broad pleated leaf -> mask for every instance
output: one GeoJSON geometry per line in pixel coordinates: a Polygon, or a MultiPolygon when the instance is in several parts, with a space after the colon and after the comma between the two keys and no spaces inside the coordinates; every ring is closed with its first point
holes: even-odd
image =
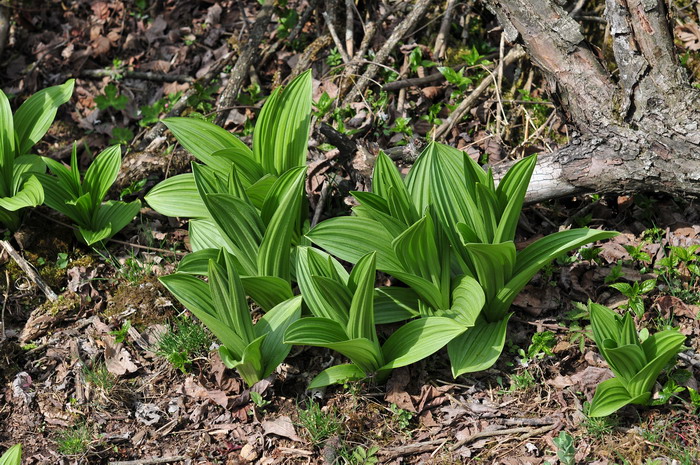
{"type": "Polygon", "coordinates": [[[93,199],[93,208],[100,204],[117,177],[121,166],[121,149],[120,145],[114,145],[102,151],[93,161],[87,170],[84,177],[83,184],[83,192],[90,192],[93,199]]]}
{"type": "Polygon", "coordinates": [[[229,153],[233,154],[237,152],[242,156],[253,157],[250,149],[236,137],[225,130],[209,122],[197,118],[173,117],[164,119],[163,123],[168,127],[181,145],[195,157],[224,176],[229,173],[231,161],[225,157],[221,156],[214,157],[213,154],[224,149],[230,149],[229,153]]]}
{"type": "Polygon", "coordinates": [[[257,119],[253,135],[253,151],[255,160],[269,173],[273,173],[279,175],[292,168],[305,166],[306,160],[310,120],[312,83],[310,71],[306,71],[296,78],[284,89],[278,88],[273,92],[265,103],[257,119]]]}
{"type": "Polygon", "coordinates": [[[374,284],[376,277],[376,254],[370,253],[359,260],[351,272],[349,279],[348,286],[353,293],[349,313],[348,322],[346,330],[349,339],[355,339],[364,338],[376,343],[377,339],[374,320],[374,308],[373,304],[374,292],[374,284]]]}
{"type": "Polygon", "coordinates": [[[245,343],[249,344],[258,337],[253,330],[253,325],[244,289],[239,275],[232,265],[227,253],[223,252],[219,262],[210,259],[209,266],[209,287],[216,314],[220,322],[231,328],[245,343]]]}
{"type": "Polygon", "coordinates": [[[457,280],[452,293],[452,301],[450,309],[446,311],[440,312],[440,316],[448,316],[466,327],[470,327],[474,325],[484,306],[485,302],[485,296],[482,288],[478,282],[473,278],[469,276],[463,276],[457,280]]]}
{"type": "Polygon", "coordinates": [[[246,275],[248,270],[258,270],[258,253],[265,229],[255,209],[244,201],[227,194],[208,194],[205,199],[205,204],[217,225],[225,234],[229,241],[235,245],[237,249],[234,254],[246,266],[246,275]]]}
{"type": "Polygon", "coordinates": [[[16,140],[13,116],[9,102],[5,94],[0,89],[0,177],[2,180],[2,192],[0,192],[0,197],[10,197],[13,193],[9,191],[12,184],[12,179],[14,160],[17,155],[15,147],[16,140]]]}
{"type": "Polygon", "coordinates": [[[246,293],[266,312],[270,310],[282,302],[293,297],[292,289],[290,283],[278,277],[270,276],[241,276],[241,280],[246,293]]]}
{"type": "MultiPolygon", "coordinates": [[[[329,255],[319,250],[308,247],[297,247],[296,279],[305,303],[314,316],[323,317],[339,322],[345,328],[348,317],[348,311],[351,299],[347,297],[349,293],[346,286],[348,275],[339,263],[329,255]],[[336,305],[327,301],[326,297],[317,280],[322,277],[328,279],[337,284],[344,291],[341,291],[347,300],[340,305],[336,305]],[[338,272],[336,267],[340,267],[342,275],[338,272]]],[[[334,294],[334,300],[338,297],[334,294]]]]}
{"type": "Polygon", "coordinates": [[[334,279],[323,276],[311,276],[311,287],[306,287],[307,294],[302,294],[308,301],[309,308],[315,316],[321,316],[332,319],[342,324],[347,327],[349,315],[349,311],[352,301],[353,295],[346,285],[334,279]]]}
{"type": "Polygon", "coordinates": [[[113,201],[106,202],[100,206],[95,215],[94,224],[99,227],[111,225],[110,237],[114,235],[120,231],[133,220],[140,210],[141,206],[140,200],[135,200],[131,202],[113,201]]]}
{"type": "Polygon", "coordinates": [[[499,184],[496,190],[496,196],[504,202],[501,206],[501,210],[500,221],[494,239],[495,243],[514,240],[514,238],[524,199],[529,183],[537,161],[537,155],[532,155],[518,162],[512,167],[508,171],[499,184]]]}
{"type": "Polygon", "coordinates": [[[87,245],[92,245],[99,242],[109,238],[111,234],[112,229],[111,224],[107,224],[100,229],[89,229],[79,226],[76,232],[77,237],[87,245]]]}
{"type": "Polygon", "coordinates": [[[477,320],[476,325],[451,341],[448,345],[448,353],[452,368],[452,373],[455,378],[462,374],[485,370],[494,365],[503,350],[508,322],[511,315],[507,315],[504,319],[489,323],[482,319],[477,320]]]}
{"type": "Polygon", "coordinates": [[[38,91],[27,99],[17,110],[14,116],[14,122],[18,145],[17,155],[23,155],[29,153],[30,149],[45,135],[55,118],[58,107],[69,101],[72,95],[75,81],[71,79],[60,85],[51,87],[38,91]]]}
{"type": "Polygon", "coordinates": [[[269,376],[286,357],[293,346],[284,343],[284,336],[286,331],[291,324],[299,319],[301,315],[301,304],[302,300],[301,296],[291,297],[280,303],[266,313],[256,324],[254,329],[258,336],[267,335],[262,345],[261,350],[263,357],[263,369],[262,378],[269,376]]]}
{"type": "Polygon", "coordinates": [[[5,451],[5,452],[0,458],[0,465],[21,465],[21,460],[22,448],[21,444],[16,444],[5,451]]]}
{"type": "Polygon", "coordinates": [[[675,358],[682,348],[686,337],[676,330],[667,330],[655,334],[651,336],[642,344],[648,357],[648,364],[627,383],[627,387],[631,395],[640,395],[651,391],[657,378],[661,372],[671,360],[675,358]]]}
{"type": "Polygon", "coordinates": [[[418,309],[418,301],[419,297],[413,289],[395,286],[385,287],[375,288],[374,304],[375,324],[388,324],[410,319],[419,316],[418,309]]]}
{"type": "Polygon", "coordinates": [[[13,183],[11,189],[11,193],[17,193],[30,175],[42,174],[46,171],[46,166],[41,158],[35,155],[22,155],[14,159],[13,176],[13,183]]]}
{"type": "Polygon", "coordinates": [[[382,347],[384,358],[387,362],[382,368],[391,369],[412,364],[429,356],[441,349],[450,341],[464,332],[466,328],[451,318],[434,317],[418,318],[407,323],[394,332],[387,340],[382,347]]]}
{"type": "Polygon", "coordinates": [[[594,341],[601,348],[605,339],[617,340],[619,336],[618,321],[614,312],[607,307],[591,302],[588,307],[590,315],[591,325],[594,341]]]}
{"type": "Polygon", "coordinates": [[[398,260],[391,246],[393,238],[380,223],[366,218],[352,217],[338,217],[321,222],[306,235],[314,243],[341,259],[356,264],[362,256],[372,252],[376,252],[377,268],[383,271],[394,270],[401,270],[403,266],[398,260]]]}
{"type": "Polygon", "coordinates": [[[27,178],[19,191],[13,196],[0,198],[0,208],[3,208],[9,211],[16,211],[22,208],[41,205],[44,201],[44,191],[41,183],[34,174],[27,178]]]}
{"type": "MultiPolygon", "coordinates": [[[[262,346],[267,335],[262,335],[246,346],[241,361],[227,366],[236,369],[248,386],[252,386],[259,381],[264,378],[263,371],[263,357],[262,346]]],[[[222,359],[226,365],[227,360],[222,359]]]]}
{"type": "Polygon", "coordinates": [[[398,279],[407,285],[429,306],[435,310],[447,308],[449,306],[449,302],[445,301],[444,297],[440,289],[434,284],[418,276],[401,271],[388,269],[384,271],[398,279]]]}
{"type": "Polygon", "coordinates": [[[144,198],[152,209],[164,215],[173,217],[194,218],[207,218],[210,216],[200,196],[192,173],[186,173],[171,177],[157,184],[144,198]]]}
{"type": "Polygon", "coordinates": [[[590,417],[600,417],[609,415],[632,402],[632,398],[620,380],[616,378],[612,378],[601,383],[597,386],[588,415],[590,417]]]}
{"type": "Polygon", "coordinates": [[[646,364],[645,356],[641,346],[634,344],[629,344],[620,346],[616,346],[614,341],[609,339],[604,341],[602,348],[600,347],[610,367],[618,378],[622,378],[621,381],[625,386],[646,364]]]}
{"type": "Polygon", "coordinates": [[[280,200],[276,210],[269,221],[257,255],[257,265],[259,274],[266,276],[277,276],[287,281],[291,281],[291,271],[290,252],[295,227],[298,223],[301,213],[303,189],[306,167],[288,171],[279,179],[286,187],[280,200]],[[289,183],[285,182],[289,178],[289,183]]]}
{"type": "Polygon", "coordinates": [[[206,248],[185,255],[178,264],[177,272],[189,274],[206,276],[208,273],[209,260],[217,260],[221,249],[211,248],[206,248]]]}
{"type": "Polygon", "coordinates": [[[252,152],[248,152],[235,148],[229,148],[216,151],[211,156],[218,161],[216,165],[226,166],[227,165],[236,167],[242,183],[244,187],[248,188],[264,177],[266,173],[260,164],[253,159],[252,152]]]}
{"type": "MultiPolygon", "coordinates": [[[[512,241],[498,244],[490,244],[470,243],[464,245],[470,256],[477,275],[478,280],[482,287],[486,296],[486,300],[491,302],[500,290],[501,292],[511,276],[516,260],[516,249],[512,241]]],[[[494,320],[501,319],[506,310],[496,311],[492,308],[486,307],[486,315],[488,319],[494,320]]]]}
{"type": "Polygon", "coordinates": [[[432,283],[442,291],[443,277],[446,278],[444,291],[448,292],[450,267],[443,269],[444,260],[436,244],[436,231],[431,217],[428,213],[407,229],[391,243],[398,259],[403,265],[402,269],[409,273],[419,276],[432,283]]]}
{"type": "Polygon", "coordinates": [[[347,382],[361,380],[367,376],[364,371],[354,364],[343,364],[330,367],[319,373],[311,382],[306,389],[317,389],[334,384],[342,384],[347,382]]]}
{"type": "MultiPolygon", "coordinates": [[[[217,249],[222,248],[235,255],[239,253],[237,247],[230,241],[226,235],[210,217],[206,219],[191,219],[188,226],[189,230],[190,245],[193,251],[197,251],[209,248],[217,249]]],[[[244,274],[255,274],[255,267],[240,270],[244,274]]]]}

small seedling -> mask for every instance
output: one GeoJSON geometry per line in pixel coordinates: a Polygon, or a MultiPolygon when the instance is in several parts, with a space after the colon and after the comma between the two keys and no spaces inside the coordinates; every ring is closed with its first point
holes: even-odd
{"type": "Polygon", "coordinates": [[[129,330],[131,328],[131,324],[129,320],[125,320],[122,324],[120,328],[109,333],[110,335],[114,336],[116,343],[121,343],[125,341],[129,330]]]}
{"type": "Polygon", "coordinates": [[[375,446],[373,446],[367,449],[361,446],[357,446],[352,452],[352,454],[349,459],[347,463],[354,465],[374,465],[379,463],[379,458],[377,455],[379,448],[375,446]]]}
{"type": "Polygon", "coordinates": [[[83,375],[85,382],[90,384],[104,392],[108,392],[113,389],[117,381],[115,375],[109,372],[107,368],[104,364],[98,364],[92,368],[85,366],[83,369],[83,375]]]}
{"type": "Polygon", "coordinates": [[[101,110],[105,110],[111,107],[116,110],[120,111],[125,109],[129,101],[128,96],[120,95],[116,85],[110,84],[105,87],[103,95],[96,96],[94,100],[97,107],[101,110]]]}
{"type": "Polygon", "coordinates": [[[58,253],[56,261],[56,267],[60,269],[66,269],[69,263],[69,257],[67,253],[66,253],[60,252],[62,253],[58,253]]]}
{"type": "Polygon", "coordinates": [[[533,334],[532,338],[532,342],[528,348],[527,357],[530,360],[541,359],[547,356],[553,356],[554,354],[552,350],[556,343],[556,339],[555,334],[551,331],[544,331],[533,334]]]}
{"type": "Polygon", "coordinates": [[[116,144],[128,146],[134,138],[134,134],[129,128],[114,127],[112,131],[112,136],[110,139],[109,143],[113,145],[116,144]]]}
{"type": "Polygon", "coordinates": [[[635,281],[632,285],[625,283],[614,283],[609,285],[619,291],[629,299],[626,307],[633,311],[639,317],[643,316],[644,312],[644,304],[642,296],[649,293],[656,288],[656,279],[651,279],[641,282],[635,281]]]}
{"type": "Polygon", "coordinates": [[[392,403],[389,408],[389,409],[392,414],[392,421],[397,427],[400,431],[404,431],[408,429],[410,425],[411,421],[415,415],[414,413],[399,407],[396,404],[392,403]]]}
{"type": "Polygon", "coordinates": [[[576,447],[575,449],[573,438],[570,434],[564,431],[561,431],[558,437],[554,438],[553,441],[557,447],[557,457],[559,458],[561,465],[574,465],[575,461],[576,447]]]}
{"type": "Polygon", "coordinates": [[[259,393],[255,391],[250,391],[250,396],[251,400],[257,408],[262,409],[271,403],[269,400],[263,398],[263,396],[259,393]]]}

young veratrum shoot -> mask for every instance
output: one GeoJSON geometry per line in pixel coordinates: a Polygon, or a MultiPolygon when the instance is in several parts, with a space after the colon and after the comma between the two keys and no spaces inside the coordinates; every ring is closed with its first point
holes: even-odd
{"type": "Polygon", "coordinates": [[[46,174],[37,174],[45,191],[45,202],[48,206],[72,219],[79,226],[75,236],[88,245],[99,243],[110,238],[126,226],[133,219],[140,209],[141,203],[137,200],[128,203],[121,201],[104,201],[106,194],[116,179],[121,166],[121,148],[117,145],[107,148],[97,156],[86,172],[82,182],[77,160],[77,148],[74,144],[70,168],[54,160],[44,157],[44,162],[54,176],[46,174]]]}
{"type": "MultiPolygon", "coordinates": [[[[291,169],[305,168],[308,142],[312,90],[310,72],[305,72],[294,80],[284,89],[278,88],[268,97],[255,123],[252,150],[235,136],[215,125],[196,118],[168,118],[163,121],[177,139],[201,164],[193,165],[193,173],[177,175],[158,184],[146,197],[148,204],[159,213],[169,216],[191,218],[190,225],[191,244],[194,251],[209,248],[226,247],[230,245],[225,238],[226,234],[212,217],[210,206],[205,198],[206,194],[225,193],[236,193],[237,197],[243,197],[257,209],[264,209],[270,191],[277,180],[291,169]]],[[[297,225],[299,231],[304,222],[298,220],[297,225]]]]}
{"type": "Polygon", "coordinates": [[[454,375],[483,370],[493,365],[503,349],[510,306],[517,295],[538,271],[557,256],[588,243],[611,237],[618,233],[587,229],[566,230],[542,238],[520,251],[515,251],[514,238],[525,195],[536,161],[534,156],[523,159],[514,165],[496,186],[491,172],[486,172],[462,151],[433,142],[423,152],[404,180],[388,157],[380,152],[373,176],[373,193],[357,192],[353,194],[361,204],[353,209],[355,216],[334,218],[321,223],[306,235],[309,239],[340,259],[355,263],[365,254],[375,252],[378,269],[403,281],[414,293],[413,298],[404,293],[400,305],[407,306],[414,315],[449,317],[464,276],[476,279],[483,290],[483,307],[470,328],[449,343],[448,350],[454,375]]]}
{"type": "Polygon", "coordinates": [[[30,154],[31,148],[44,136],[54,119],[59,106],[69,100],[73,92],[74,80],[70,80],[62,85],[47,88],[36,93],[27,99],[13,115],[6,95],[0,89],[0,223],[11,229],[16,229],[20,223],[20,210],[26,207],[37,206],[44,202],[44,192],[36,174],[45,172],[45,166],[38,156],[30,154]]]}
{"type": "Polygon", "coordinates": [[[349,275],[335,272],[335,266],[326,269],[331,276],[326,276],[311,274],[315,264],[308,262],[311,249],[302,250],[299,261],[308,260],[298,267],[298,273],[310,273],[299,279],[305,301],[315,316],[301,319],[292,324],[286,332],[285,341],[290,344],[309,345],[333,349],[349,358],[352,363],[334,366],[323,371],[310,382],[309,388],[316,388],[332,384],[373,377],[379,382],[383,382],[393,369],[413,363],[434,353],[452,339],[465,331],[467,327],[454,319],[436,316],[417,319],[405,324],[397,330],[381,345],[377,336],[374,317],[374,284],[376,272],[376,253],[370,253],[359,260],[349,275]]]}
{"type": "Polygon", "coordinates": [[[187,308],[212,331],[222,344],[219,349],[220,356],[226,366],[237,370],[245,382],[250,386],[270,375],[288,354],[291,347],[283,342],[283,336],[288,327],[301,316],[301,296],[293,297],[280,303],[262,316],[255,325],[253,323],[241,278],[236,270],[234,257],[222,250],[216,260],[209,259],[208,284],[192,275],[178,273],[160,278],[165,287],[187,308]]]}
{"type": "Polygon", "coordinates": [[[16,444],[7,450],[0,458],[0,465],[21,465],[21,456],[22,448],[21,444],[16,444]]]}
{"type": "Polygon", "coordinates": [[[651,391],[657,378],[666,365],[677,356],[686,338],[676,329],[665,330],[649,336],[646,331],[638,334],[635,328],[632,315],[628,312],[621,317],[610,309],[601,305],[590,303],[589,307],[594,341],[616,377],[598,384],[588,415],[592,417],[606,416],[629,404],[648,405],[651,398],[651,391]]]}

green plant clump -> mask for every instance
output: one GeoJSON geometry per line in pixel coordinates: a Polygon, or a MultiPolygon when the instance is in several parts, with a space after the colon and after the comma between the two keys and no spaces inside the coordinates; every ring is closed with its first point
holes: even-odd
{"type": "Polygon", "coordinates": [[[650,403],[652,389],[657,378],[666,365],[677,356],[686,338],[676,329],[665,330],[652,335],[645,329],[637,333],[632,316],[629,312],[621,317],[608,308],[591,302],[589,306],[594,341],[616,377],[599,384],[597,388],[588,413],[592,417],[606,416],[629,404],[646,405],[650,403]]]}
{"type": "Polygon", "coordinates": [[[16,444],[8,449],[0,458],[0,465],[21,465],[21,458],[22,448],[21,444],[16,444]]]}

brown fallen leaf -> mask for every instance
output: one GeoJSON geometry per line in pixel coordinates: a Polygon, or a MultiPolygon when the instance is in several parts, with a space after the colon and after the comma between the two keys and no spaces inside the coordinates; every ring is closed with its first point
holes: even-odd
{"type": "Polygon", "coordinates": [[[289,417],[284,415],[272,420],[267,420],[262,422],[262,427],[265,435],[273,434],[279,436],[287,438],[294,441],[301,442],[301,438],[296,433],[293,423],[289,417]]]}
{"type": "Polygon", "coordinates": [[[390,378],[387,383],[387,392],[385,396],[385,401],[394,404],[401,409],[413,412],[417,412],[410,395],[405,390],[410,381],[410,373],[408,367],[401,367],[394,370],[390,378]]]}
{"type": "Polygon", "coordinates": [[[114,337],[107,335],[103,335],[102,339],[105,345],[105,363],[107,368],[110,373],[120,376],[137,371],[140,368],[131,360],[131,355],[121,343],[116,343],[114,337]]]}

